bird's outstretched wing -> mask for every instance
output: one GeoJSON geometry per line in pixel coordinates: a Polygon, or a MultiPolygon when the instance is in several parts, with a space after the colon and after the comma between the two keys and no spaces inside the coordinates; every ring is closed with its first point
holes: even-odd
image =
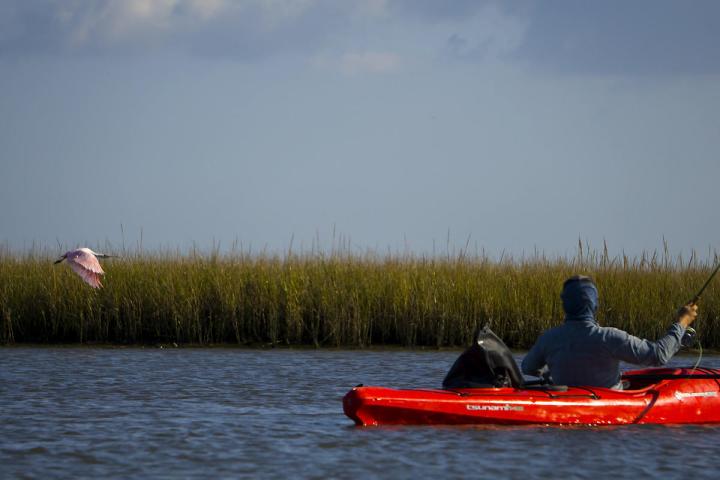
{"type": "Polygon", "coordinates": [[[94,288],[98,288],[102,287],[101,280],[101,276],[104,272],[99,262],[95,256],[87,252],[81,251],[74,251],[68,255],[66,259],[73,271],[77,273],[87,284],[94,288]]]}

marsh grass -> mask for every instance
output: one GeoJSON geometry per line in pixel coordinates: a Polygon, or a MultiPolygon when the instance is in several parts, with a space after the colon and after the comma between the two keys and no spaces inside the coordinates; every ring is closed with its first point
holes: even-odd
{"type": "MultiPolygon", "coordinates": [[[[535,253],[531,258],[492,260],[482,255],[461,255],[429,258],[409,255],[354,254],[345,252],[273,255],[175,253],[125,254],[119,259],[104,261],[106,272],[103,290],[92,290],[64,265],[53,266],[51,254],[37,252],[19,254],[0,249],[0,342],[154,344],[159,343],[202,344],[349,346],[393,345],[442,347],[468,345],[476,325],[487,323],[513,348],[529,348],[540,332],[563,321],[559,292],[565,278],[576,273],[590,274],[597,282],[601,298],[598,321],[653,340],[665,331],[678,307],[692,297],[712,269],[712,263],[661,254],[611,258],[605,252],[589,252],[581,246],[575,258],[550,258],[535,253]]],[[[704,347],[720,347],[720,285],[711,286],[703,297],[697,327],[704,347]]]]}

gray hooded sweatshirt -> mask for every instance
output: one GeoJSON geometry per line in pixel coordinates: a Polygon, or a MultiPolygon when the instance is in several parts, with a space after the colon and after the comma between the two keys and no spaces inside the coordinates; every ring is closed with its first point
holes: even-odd
{"type": "Polygon", "coordinates": [[[595,318],[598,302],[597,289],[589,278],[581,278],[566,282],[561,296],[566,315],[564,324],[546,331],[538,340],[522,361],[522,372],[529,375],[537,375],[547,365],[554,383],[560,385],[620,388],[620,361],[643,366],[658,366],[666,364],[680,348],[685,328],[675,322],[663,337],[654,343],[631,335],[619,329],[599,326],[595,318]]]}

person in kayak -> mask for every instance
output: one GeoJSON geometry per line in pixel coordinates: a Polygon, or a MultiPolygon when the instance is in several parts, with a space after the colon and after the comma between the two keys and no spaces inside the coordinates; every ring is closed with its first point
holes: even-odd
{"type": "Polygon", "coordinates": [[[686,329],[697,318],[697,306],[691,303],[681,308],[675,321],[663,337],[653,342],[633,336],[619,329],[599,326],[595,317],[598,304],[598,291],[591,278],[584,276],[574,276],[565,281],[561,296],[566,317],[563,325],[551,329],[543,333],[522,361],[522,372],[529,375],[542,376],[547,367],[554,383],[559,385],[604,387],[621,389],[620,361],[645,366],[660,366],[666,364],[681,347],[681,341],[686,329]]]}

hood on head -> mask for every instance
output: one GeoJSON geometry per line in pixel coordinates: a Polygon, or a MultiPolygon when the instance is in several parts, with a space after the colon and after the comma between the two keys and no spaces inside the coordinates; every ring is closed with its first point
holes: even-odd
{"type": "Polygon", "coordinates": [[[574,276],[565,281],[561,295],[564,310],[566,314],[566,321],[583,320],[595,320],[594,316],[599,304],[598,296],[598,292],[591,278],[586,276],[574,276]]]}

